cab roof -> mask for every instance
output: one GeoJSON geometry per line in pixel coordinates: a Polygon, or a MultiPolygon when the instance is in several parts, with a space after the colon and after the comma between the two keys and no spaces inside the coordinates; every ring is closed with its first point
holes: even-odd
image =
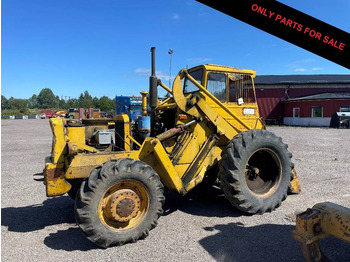
{"type": "Polygon", "coordinates": [[[192,68],[188,70],[191,71],[196,70],[202,68],[207,71],[217,71],[227,73],[239,73],[252,75],[254,78],[256,75],[256,71],[254,70],[244,69],[240,69],[233,67],[226,66],[213,64],[203,64],[205,65],[200,65],[192,68]]]}

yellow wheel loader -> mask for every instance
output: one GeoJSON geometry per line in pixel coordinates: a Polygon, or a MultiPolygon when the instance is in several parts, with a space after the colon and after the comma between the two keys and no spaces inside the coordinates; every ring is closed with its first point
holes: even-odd
{"type": "Polygon", "coordinates": [[[143,99],[143,113],[133,124],[127,115],[116,115],[113,120],[103,119],[65,120],[61,118],[50,119],[53,136],[52,155],[47,158],[44,172],[47,197],[58,196],[68,193],[75,201],[75,214],[77,223],[86,237],[97,245],[104,248],[113,245],[120,245],[146,237],[151,229],[157,225],[157,220],[163,211],[162,206],[165,200],[163,193],[164,189],[177,191],[180,195],[184,195],[205,179],[212,182],[218,177],[220,186],[228,200],[238,209],[251,214],[269,212],[279,206],[286,197],[289,190],[295,193],[299,191],[299,183],[291,161],[292,155],[280,138],[265,129],[264,123],[259,115],[254,86],[255,71],[209,64],[181,70],[174,80],[172,90],[161,82],[155,75],[155,48],[152,48],[152,72],[148,97],[146,92],[141,92],[143,99]],[[157,92],[158,85],[162,87],[172,96],[159,103],[157,92]],[[150,114],[147,109],[147,99],[149,103],[150,114]]]}

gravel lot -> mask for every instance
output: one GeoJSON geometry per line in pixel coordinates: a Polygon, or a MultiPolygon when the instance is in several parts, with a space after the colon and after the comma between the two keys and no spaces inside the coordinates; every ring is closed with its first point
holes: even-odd
{"type": "MultiPolygon", "coordinates": [[[[302,187],[302,193],[298,195],[290,195],[276,211],[262,215],[248,216],[234,209],[217,189],[213,188],[207,191],[196,189],[183,198],[171,192],[166,194],[165,214],[159,219],[159,223],[146,239],[119,247],[114,247],[103,250],[86,240],[75,223],[73,212],[74,202],[67,196],[46,199],[44,184],[33,180],[33,175],[42,172],[44,165],[44,158],[50,154],[52,134],[47,120],[1,120],[1,226],[1,261],[161,261],[303,261],[299,243],[290,236],[295,224],[295,214],[319,202],[329,201],[350,207],[350,130],[341,129],[280,127],[267,128],[281,137],[289,145],[302,187]]],[[[335,261],[350,261],[350,245],[336,239],[322,240],[323,251],[335,261]]]]}

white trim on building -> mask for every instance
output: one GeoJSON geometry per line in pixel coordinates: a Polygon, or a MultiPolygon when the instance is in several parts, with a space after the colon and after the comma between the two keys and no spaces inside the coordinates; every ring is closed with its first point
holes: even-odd
{"type": "Polygon", "coordinates": [[[297,126],[312,126],[325,127],[329,127],[331,118],[329,117],[285,117],[283,119],[283,123],[284,125],[297,126]]]}

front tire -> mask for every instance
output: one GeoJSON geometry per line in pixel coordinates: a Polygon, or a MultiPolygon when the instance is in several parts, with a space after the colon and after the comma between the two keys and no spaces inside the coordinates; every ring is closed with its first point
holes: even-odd
{"type": "Polygon", "coordinates": [[[149,166],[141,161],[125,158],[126,159],[111,160],[93,170],[89,176],[83,181],[80,189],[76,197],[75,208],[75,214],[77,223],[86,237],[95,244],[101,247],[106,248],[112,245],[120,245],[130,242],[135,242],[139,239],[148,236],[149,230],[153,229],[157,224],[157,220],[163,212],[162,206],[165,200],[163,193],[163,186],[156,172],[149,166]]]}
{"type": "Polygon", "coordinates": [[[243,133],[239,134],[231,140],[223,151],[219,177],[221,182],[221,187],[227,199],[238,209],[251,214],[258,213],[262,213],[273,210],[280,205],[282,201],[286,198],[288,189],[292,178],[292,171],[293,165],[291,161],[292,154],[287,149],[287,145],[283,143],[281,138],[266,130],[250,130],[243,133]]]}

